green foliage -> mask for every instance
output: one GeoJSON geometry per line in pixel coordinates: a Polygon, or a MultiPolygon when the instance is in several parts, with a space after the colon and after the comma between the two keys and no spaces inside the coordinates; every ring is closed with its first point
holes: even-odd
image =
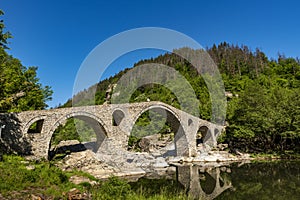
{"type": "Polygon", "coordinates": [[[166,118],[162,115],[156,112],[151,110],[151,112],[149,111],[144,112],[138,119],[132,129],[131,134],[132,135],[138,138],[141,138],[146,136],[155,134],[164,133],[169,129],[169,126],[166,121],[166,118]]]}
{"type": "Polygon", "coordinates": [[[106,181],[100,181],[91,175],[81,171],[72,171],[64,172],[50,162],[40,161],[42,162],[30,162],[21,157],[4,155],[3,159],[0,163],[0,192],[3,197],[7,197],[9,199],[24,199],[31,198],[31,194],[41,194],[50,199],[67,199],[67,193],[72,188],[76,188],[83,192],[91,194],[93,199],[113,200],[116,199],[159,199],[163,200],[172,199],[187,199],[183,189],[173,180],[164,179],[160,180],[142,180],[137,183],[129,183],[116,177],[111,177],[106,181]],[[92,186],[88,183],[84,183],[77,185],[69,182],[69,178],[74,175],[85,177],[97,182],[97,185],[92,186]],[[33,166],[33,169],[27,169],[28,166],[33,166]],[[149,187],[149,185],[153,186],[155,187],[149,187]]]}
{"type": "Polygon", "coordinates": [[[136,183],[128,183],[125,181],[115,177],[110,177],[108,181],[104,182],[100,185],[95,187],[90,191],[93,197],[93,199],[106,200],[124,199],[137,200],[151,199],[155,200],[160,199],[158,200],[181,199],[188,199],[184,192],[184,189],[172,180],[168,180],[164,179],[160,180],[155,180],[143,179],[136,183]]]}
{"type": "Polygon", "coordinates": [[[42,194],[47,199],[68,199],[67,193],[72,188],[76,188],[83,192],[91,194],[93,199],[101,199],[106,200],[113,199],[159,199],[163,200],[172,199],[187,199],[181,188],[180,191],[173,180],[157,180],[157,184],[152,180],[147,181],[145,180],[139,183],[130,184],[126,181],[115,177],[111,177],[106,181],[100,181],[94,177],[84,172],[78,171],[72,171],[64,172],[55,166],[50,162],[32,162],[26,161],[21,157],[4,155],[3,159],[0,163],[0,192],[3,197],[10,199],[26,199],[31,198],[31,194],[42,194]],[[93,186],[86,182],[78,185],[69,182],[69,178],[74,175],[85,177],[97,182],[98,184],[93,186]],[[145,189],[153,183],[157,186],[145,189]],[[33,169],[27,169],[28,166],[33,166],[33,169]]]}
{"type": "Polygon", "coordinates": [[[232,166],[231,180],[232,184],[235,189],[234,191],[228,190],[221,194],[217,199],[228,199],[232,200],[245,199],[299,199],[300,197],[299,166],[299,161],[284,161],[276,162],[260,162],[248,164],[238,167],[236,165],[232,166]]]}
{"type": "Polygon", "coordinates": [[[3,160],[0,164],[0,193],[4,195],[9,195],[13,191],[20,191],[25,190],[31,188],[37,188],[43,190],[45,194],[50,194],[56,196],[56,195],[61,196],[64,191],[67,191],[75,186],[67,180],[69,177],[58,168],[53,166],[49,163],[36,163],[25,161],[23,158],[15,156],[8,156],[4,155],[3,160]],[[28,165],[34,166],[34,169],[30,170],[26,169],[26,166],[30,166],[28,165]]]}
{"type": "Polygon", "coordinates": [[[185,193],[185,188],[179,183],[175,180],[162,178],[163,179],[152,179],[140,178],[138,182],[134,182],[130,183],[131,186],[133,190],[143,194],[145,198],[151,198],[149,197],[154,196],[157,194],[164,194],[164,196],[166,196],[170,198],[174,198],[174,194],[178,194],[178,196],[180,196],[185,193]],[[151,186],[151,187],[148,186],[152,185],[151,186]]]}
{"type": "Polygon", "coordinates": [[[98,191],[92,196],[96,199],[100,197],[100,199],[125,199],[125,197],[131,193],[132,193],[130,185],[126,182],[119,179],[115,177],[110,177],[108,181],[107,182],[103,182],[100,187],[100,191],[98,191]]]}
{"type": "MultiPolygon", "coordinates": [[[[300,112],[299,108],[300,104],[299,97],[299,88],[294,88],[291,83],[298,82],[292,74],[289,76],[277,72],[279,71],[283,71],[284,66],[276,64],[273,69],[276,73],[269,75],[268,77],[264,74],[253,80],[248,80],[245,85],[245,89],[241,92],[239,98],[234,99],[229,102],[228,118],[229,126],[227,129],[226,140],[234,148],[239,148],[251,152],[256,151],[265,152],[291,150],[299,151],[300,131],[300,112]]],[[[279,63],[286,63],[282,61],[279,63]]]]}
{"type": "Polygon", "coordinates": [[[133,150],[137,152],[140,152],[141,150],[138,144],[139,144],[139,143],[141,139],[140,137],[135,137],[137,136],[130,135],[128,141],[128,148],[129,150],[133,150]]]}
{"type": "Polygon", "coordinates": [[[146,99],[150,99],[152,101],[160,101],[173,106],[179,109],[181,109],[180,108],[177,97],[172,92],[171,90],[163,86],[156,84],[153,84],[149,85],[145,85],[139,88],[132,94],[130,99],[130,103],[135,102],[144,102],[148,100],[146,99]],[[163,94],[165,95],[160,95],[163,94]]]}
{"type": "Polygon", "coordinates": [[[168,120],[163,115],[159,113],[152,110],[148,110],[143,113],[137,120],[133,128],[129,137],[128,144],[128,148],[132,150],[139,151],[140,151],[139,143],[141,139],[143,137],[155,134],[161,134],[161,135],[169,133],[172,131],[171,126],[166,120],[168,120]]]}
{"type": "Polygon", "coordinates": [[[51,144],[55,145],[59,144],[60,141],[67,140],[77,140],[81,142],[90,142],[93,138],[97,138],[95,132],[92,127],[91,127],[84,121],[79,119],[73,118],[69,118],[63,126],[61,125],[56,129],[51,140],[51,144]]]}
{"type": "MultiPolygon", "coordinates": [[[[11,35],[10,32],[5,31],[5,23],[4,25],[3,20],[0,20],[0,47],[5,48],[3,49],[8,49],[7,45],[8,43],[7,39],[8,41],[8,39],[13,37],[11,35]]],[[[0,16],[4,15],[4,13],[1,9],[0,12],[0,16]]]]}
{"type": "Polygon", "coordinates": [[[59,144],[60,141],[67,140],[78,140],[79,142],[80,138],[79,135],[74,124],[74,120],[72,117],[70,120],[69,118],[64,126],[60,125],[55,131],[51,139],[51,145],[55,145],[59,144]]]}

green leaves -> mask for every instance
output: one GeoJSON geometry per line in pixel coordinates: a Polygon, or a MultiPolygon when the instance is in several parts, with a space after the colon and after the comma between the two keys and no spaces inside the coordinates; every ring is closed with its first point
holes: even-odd
{"type": "Polygon", "coordinates": [[[44,87],[38,82],[39,80],[36,76],[37,67],[30,67],[27,69],[21,65],[20,61],[10,56],[0,47],[0,57],[3,58],[0,62],[1,66],[0,73],[0,112],[17,112],[25,110],[32,110],[43,109],[47,107],[46,101],[51,99],[52,92],[49,86],[44,87]]]}
{"type": "Polygon", "coordinates": [[[248,144],[252,144],[253,149],[260,149],[266,152],[271,151],[295,150],[300,136],[300,125],[299,127],[300,111],[299,88],[290,88],[288,87],[291,77],[285,75],[287,79],[281,78],[279,74],[274,74],[269,79],[265,79],[265,75],[262,75],[256,79],[247,83],[245,89],[241,94],[239,98],[232,101],[229,104],[228,120],[230,125],[227,129],[227,141],[236,140],[236,142],[231,145],[245,150],[249,148],[248,144]],[[244,139],[248,139],[247,144],[238,142],[244,139]]]}
{"type": "MultiPolygon", "coordinates": [[[[12,38],[12,34],[11,36],[10,32],[6,32],[5,30],[5,26],[2,19],[1,21],[0,19],[0,47],[6,49],[8,49],[7,44],[8,44],[7,40],[10,38],[12,38]]],[[[0,12],[0,16],[4,15],[4,13],[1,9],[0,12]]]]}

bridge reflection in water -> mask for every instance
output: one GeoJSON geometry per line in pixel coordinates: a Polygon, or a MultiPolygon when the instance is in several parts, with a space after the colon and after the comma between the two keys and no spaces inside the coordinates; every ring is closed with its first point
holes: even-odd
{"type": "Polygon", "coordinates": [[[214,199],[222,193],[228,189],[233,188],[231,182],[229,178],[228,173],[230,173],[230,168],[225,166],[212,168],[205,168],[200,166],[194,165],[187,166],[176,166],[176,177],[177,181],[181,183],[184,187],[188,196],[192,199],[203,199],[207,200],[214,199]]]}

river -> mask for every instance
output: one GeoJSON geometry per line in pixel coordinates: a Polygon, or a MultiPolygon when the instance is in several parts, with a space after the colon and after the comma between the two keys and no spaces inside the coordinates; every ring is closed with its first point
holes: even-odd
{"type": "Polygon", "coordinates": [[[300,161],[294,161],[280,160],[282,161],[241,163],[234,163],[226,166],[218,167],[204,167],[200,165],[183,165],[174,167],[174,173],[168,178],[153,179],[141,178],[137,182],[131,183],[132,187],[137,189],[142,187],[146,188],[147,187],[154,192],[159,190],[163,187],[166,191],[175,195],[180,192],[184,192],[192,199],[239,199],[237,200],[244,199],[269,199],[300,200],[300,161]]]}

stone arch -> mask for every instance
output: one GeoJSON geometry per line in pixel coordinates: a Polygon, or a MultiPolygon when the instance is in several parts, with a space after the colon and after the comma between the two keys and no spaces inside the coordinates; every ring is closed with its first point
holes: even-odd
{"type": "Polygon", "coordinates": [[[175,133],[174,139],[175,147],[175,156],[189,156],[189,152],[190,150],[188,141],[186,136],[184,127],[181,123],[181,119],[178,115],[178,114],[168,107],[163,105],[152,105],[148,107],[147,107],[134,116],[132,125],[130,131],[131,132],[134,125],[137,121],[140,116],[147,111],[152,110],[166,116],[167,121],[171,126],[175,133]]]}
{"type": "Polygon", "coordinates": [[[67,114],[63,116],[57,120],[56,121],[47,134],[48,138],[48,152],[49,154],[51,143],[51,138],[52,138],[55,131],[59,126],[60,125],[64,125],[67,120],[68,119],[74,117],[72,118],[77,118],[84,121],[85,122],[94,129],[94,130],[96,134],[97,140],[94,147],[91,149],[95,152],[96,152],[107,137],[107,130],[108,130],[102,120],[96,116],[90,113],[82,111],[78,111],[80,112],[72,112],[67,114]]]}
{"type": "Polygon", "coordinates": [[[133,119],[133,124],[135,124],[137,119],[145,112],[150,110],[153,109],[163,109],[168,112],[172,114],[173,116],[177,118],[179,122],[181,122],[180,118],[177,113],[176,113],[171,109],[168,107],[164,105],[151,105],[142,110],[136,115],[135,116],[133,119]]]}
{"type": "MultiPolygon", "coordinates": [[[[37,116],[29,120],[25,125],[22,132],[25,134],[28,134],[29,133],[29,129],[31,126],[33,124],[39,121],[41,122],[45,122],[43,121],[48,117],[45,115],[40,115],[42,116],[37,116]]],[[[39,127],[40,131],[41,134],[42,128],[43,127],[39,127]]],[[[42,126],[43,126],[43,123],[39,124],[42,126]]]]}

